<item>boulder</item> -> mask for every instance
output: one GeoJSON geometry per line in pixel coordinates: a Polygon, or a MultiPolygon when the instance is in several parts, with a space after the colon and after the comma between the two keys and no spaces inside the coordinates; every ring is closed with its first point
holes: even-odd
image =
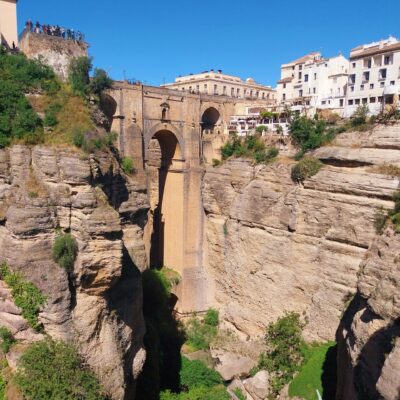
{"type": "Polygon", "coordinates": [[[255,400],[262,400],[266,399],[268,394],[269,388],[269,373],[264,370],[257,373],[254,377],[246,379],[243,383],[246,390],[255,400]]]}
{"type": "Polygon", "coordinates": [[[212,356],[216,361],[216,366],[215,368],[220,374],[225,381],[230,381],[234,378],[241,377],[246,377],[249,373],[252,368],[256,366],[257,363],[249,357],[245,357],[241,355],[229,352],[218,350],[212,350],[212,356]]]}

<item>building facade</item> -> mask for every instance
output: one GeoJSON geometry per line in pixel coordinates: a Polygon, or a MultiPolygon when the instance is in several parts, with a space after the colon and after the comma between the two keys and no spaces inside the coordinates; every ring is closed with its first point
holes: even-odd
{"type": "Polygon", "coordinates": [[[330,110],[343,116],[345,105],[346,89],[348,77],[348,60],[341,55],[330,58],[324,58],[318,51],[304,56],[290,63],[281,65],[281,78],[278,82],[277,90],[278,96],[278,101],[281,108],[289,107],[292,111],[303,112],[312,115],[316,112],[322,110],[330,110]]]}
{"type": "Polygon", "coordinates": [[[264,100],[272,104],[276,101],[277,95],[275,90],[269,86],[265,86],[257,83],[251,78],[247,78],[245,82],[241,78],[225,74],[220,70],[216,71],[211,70],[198,74],[193,74],[176,78],[174,83],[162,85],[165,88],[203,94],[227,96],[232,98],[236,98],[254,100],[264,100]]]}
{"type": "Polygon", "coordinates": [[[18,47],[18,39],[17,16],[17,0],[0,0],[0,44],[8,48],[18,47]]]}
{"type": "Polygon", "coordinates": [[[345,113],[345,117],[350,117],[360,105],[367,104],[371,114],[375,115],[382,111],[387,106],[397,106],[400,92],[400,41],[393,37],[389,37],[388,39],[372,43],[359,46],[351,50],[348,83],[348,92],[345,113]]]}

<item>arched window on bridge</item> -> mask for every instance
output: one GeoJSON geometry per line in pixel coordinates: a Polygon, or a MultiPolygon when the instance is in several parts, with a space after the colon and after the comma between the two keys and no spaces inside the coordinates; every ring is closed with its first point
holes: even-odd
{"type": "Polygon", "coordinates": [[[161,104],[161,106],[162,111],[161,112],[161,119],[162,121],[166,121],[170,119],[169,117],[169,113],[170,107],[168,103],[165,103],[161,104]]]}

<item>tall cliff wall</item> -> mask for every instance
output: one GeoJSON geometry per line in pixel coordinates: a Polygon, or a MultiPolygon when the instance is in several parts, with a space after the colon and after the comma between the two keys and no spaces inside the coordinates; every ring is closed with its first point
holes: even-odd
{"type": "Polygon", "coordinates": [[[343,314],[356,291],[360,264],[370,244],[375,238],[374,220],[376,212],[393,208],[392,195],[399,185],[398,178],[375,172],[371,167],[389,162],[400,166],[400,125],[376,128],[373,132],[342,134],[332,146],[319,149],[315,154],[326,164],[320,172],[300,185],[293,183],[290,177],[291,161],[280,162],[264,167],[252,166],[249,161],[239,160],[228,161],[218,168],[208,168],[204,177],[203,198],[206,215],[209,269],[216,286],[215,302],[221,308],[223,319],[234,329],[251,336],[263,334],[266,325],[288,311],[294,310],[302,314],[306,322],[305,335],[308,340],[333,340],[343,314]]]}
{"type": "MultiPolygon", "coordinates": [[[[13,271],[18,271],[40,288],[47,297],[47,304],[39,316],[46,333],[52,337],[75,343],[87,363],[99,378],[103,386],[114,399],[132,398],[135,380],[141,370],[145,357],[142,340],[144,333],[140,270],[145,268],[146,262],[143,238],[143,229],[148,208],[145,188],[138,185],[134,179],[126,176],[122,173],[117,160],[111,152],[100,152],[90,156],[67,148],[57,149],[41,146],[29,147],[19,145],[0,151],[0,261],[7,261],[13,271]],[[52,260],[52,245],[58,231],[70,231],[77,241],[79,250],[73,273],[69,275],[52,260]]],[[[0,302],[0,316],[2,324],[9,328],[16,337],[28,341],[35,340],[34,335],[21,323],[21,319],[8,302],[0,302]]]]}

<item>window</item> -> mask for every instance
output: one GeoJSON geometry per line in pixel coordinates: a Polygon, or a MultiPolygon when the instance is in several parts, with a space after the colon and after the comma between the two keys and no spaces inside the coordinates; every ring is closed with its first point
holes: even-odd
{"type": "Polygon", "coordinates": [[[326,105],[326,101],[322,101],[322,105],[326,105]]]}
{"type": "Polygon", "coordinates": [[[302,72],[299,72],[298,75],[298,79],[301,80],[302,78],[302,72]]]}
{"type": "Polygon", "coordinates": [[[196,85],[196,92],[199,93],[200,86],[198,85],[196,85]]]}
{"type": "Polygon", "coordinates": [[[385,104],[389,104],[390,105],[394,103],[394,96],[392,95],[389,95],[385,96],[385,104]]]}
{"type": "Polygon", "coordinates": [[[375,103],[376,101],[376,97],[371,97],[370,99],[370,103],[375,103]]]}
{"type": "Polygon", "coordinates": [[[250,93],[250,97],[253,97],[253,90],[251,90],[250,93]]]}
{"type": "Polygon", "coordinates": [[[301,65],[299,65],[299,70],[301,71],[303,66],[301,65]]]}
{"type": "Polygon", "coordinates": [[[383,103],[383,96],[379,96],[378,98],[378,102],[381,103],[383,103]]]}
{"type": "Polygon", "coordinates": [[[317,78],[317,73],[314,73],[314,80],[318,79],[317,78]]]}
{"type": "Polygon", "coordinates": [[[390,81],[390,85],[393,86],[395,85],[395,81],[390,81]]]}
{"type": "Polygon", "coordinates": [[[214,86],[214,94],[218,94],[218,87],[216,83],[214,86]]]}
{"type": "Polygon", "coordinates": [[[372,59],[370,58],[366,58],[368,59],[364,59],[364,68],[371,68],[372,66],[372,59]]]}
{"type": "Polygon", "coordinates": [[[348,105],[353,105],[353,100],[351,99],[352,100],[348,100],[348,105]]]}
{"type": "Polygon", "coordinates": [[[265,99],[265,92],[263,92],[262,95],[262,99],[265,99]]]}
{"type": "Polygon", "coordinates": [[[356,68],[356,62],[353,62],[352,64],[352,68],[356,68]]]}
{"type": "Polygon", "coordinates": [[[299,97],[303,97],[303,90],[299,90],[299,97]]]}
{"type": "Polygon", "coordinates": [[[370,78],[370,73],[371,72],[367,71],[363,73],[363,82],[368,82],[370,78]]]}
{"type": "Polygon", "coordinates": [[[307,82],[308,82],[309,78],[309,76],[310,75],[306,74],[304,76],[304,81],[307,82]]]}
{"type": "Polygon", "coordinates": [[[350,91],[353,92],[354,92],[354,86],[350,86],[350,91]]]}
{"type": "Polygon", "coordinates": [[[286,99],[286,95],[284,92],[282,96],[283,101],[287,100],[286,99]]]}
{"type": "Polygon", "coordinates": [[[389,65],[393,64],[393,56],[392,54],[390,55],[385,55],[384,58],[384,65],[389,65]]]}
{"type": "Polygon", "coordinates": [[[189,86],[189,92],[192,92],[192,86],[189,86]]]}
{"type": "Polygon", "coordinates": [[[234,88],[231,88],[231,97],[234,97],[234,88]]]}
{"type": "Polygon", "coordinates": [[[385,86],[385,82],[383,81],[381,82],[380,83],[380,87],[383,88],[385,86]]]}
{"type": "Polygon", "coordinates": [[[226,95],[227,87],[225,86],[223,86],[223,95],[226,95]]]}
{"type": "Polygon", "coordinates": [[[355,84],[356,80],[356,75],[354,74],[350,74],[352,75],[349,75],[348,83],[351,85],[355,84]]]}
{"type": "Polygon", "coordinates": [[[314,86],[313,91],[313,93],[316,94],[316,88],[314,86]]]}
{"type": "Polygon", "coordinates": [[[342,99],[340,99],[340,107],[343,107],[344,105],[344,100],[342,99]]]}
{"type": "Polygon", "coordinates": [[[374,89],[374,85],[372,82],[369,87],[370,89],[374,89]]]}
{"type": "Polygon", "coordinates": [[[367,98],[363,98],[362,100],[362,104],[367,104],[368,103],[368,99],[367,98]]]}
{"type": "Polygon", "coordinates": [[[240,90],[238,87],[237,92],[237,97],[240,97],[240,90]]]}
{"type": "Polygon", "coordinates": [[[259,91],[256,91],[256,98],[259,98],[259,91]]]}
{"type": "Polygon", "coordinates": [[[379,78],[380,80],[385,79],[386,79],[387,75],[387,70],[385,67],[384,69],[380,69],[379,72],[379,78]]]}
{"type": "Polygon", "coordinates": [[[355,105],[359,105],[360,103],[360,99],[355,99],[355,105]]]}
{"type": "Polygon", "coordinates": [[[381,66],[382,64],[382,57],[380,54],[379,56],[375,56],[374,59],[374,65],[377,66],[381,66]]]}
{"type": "Polygon", "coordinates": [[[286,83],[283,83],[283,89],[286,89],[286,83]]]}
{"type": "Polygon", "coordinates": [[[204,92],[207,93],[208,89],[208,88],[207,84],[204,84],[204,92]]]}
{"type": "Polygon", "coordinates": [[[363,91],[364,89],[364,85],[360,85],[360,90],[363,91]]]}

